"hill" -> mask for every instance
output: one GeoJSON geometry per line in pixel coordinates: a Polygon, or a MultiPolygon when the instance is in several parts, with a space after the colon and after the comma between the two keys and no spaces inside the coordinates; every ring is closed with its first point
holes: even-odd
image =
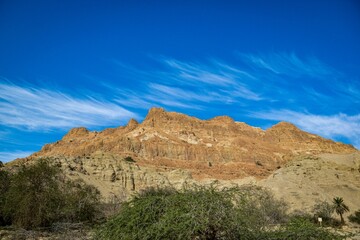
{"type": "Polygon", "coordinates": [[[22,164],[30,164],[40,158],[49,158],[66,172],[70,178],[81,178],[99,188],[105,198],[126,197],[147,187],[172,185],[178,188],[195,183],[200,184],[209,184],[216,181],[222,186],[247,183],[263,185],[273,190],[277,196],[289,201],[293,209],[304,209],[321,200],[330,199],[335,196],[343,196],[353,210],[360,208],[356,199],[360,199],[360,153],[353,146],[332,141],[313,134],[302,131],[291,123],[281,122],[266,130],[250,126],[242,122],[237,122],[226,115],[207,120],[202,120],[175,112],[168,112],[161,108],[152,108],[143,122],[139,123],[132,118],[126,126],[107,129],[100,132],[90,131],[83,127],[71,129],[61,140],[44,146],[41,150],[24,159],[18,159],[5,165],[13,169],[22,164]]]}

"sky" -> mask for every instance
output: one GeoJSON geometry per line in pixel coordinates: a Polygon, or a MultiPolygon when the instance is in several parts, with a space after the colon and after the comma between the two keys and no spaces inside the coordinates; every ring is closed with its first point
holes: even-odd
{"type": "Polygon", "coordinates": [[[266,129],[280,121],[289,121],[304,130],[333,140],[351,144],[360,149],[360,2],[355,0],[307,0],[197,1],[151,1],[33,0],[0,0],[0,161],[6,162],[39,151],[44,144],[57,141],[72,128],[83,126],[91,130],[98,130],[125,125],[131,117],[141,122],[151,107],[162,107],[168,111],[176,111],[207,120],[220,115],[227,115],[238,121],[266,129]]]}

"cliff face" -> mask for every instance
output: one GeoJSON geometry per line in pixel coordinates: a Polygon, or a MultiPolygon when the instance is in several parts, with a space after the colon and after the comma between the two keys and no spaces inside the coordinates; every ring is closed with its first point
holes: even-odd
{"type": "Polygon", "coordinates": [[[345,154],[357,152],[352,146],[334,142],[300,130],[292,124],[284,122],[277,124],[265,131],[234,120],[225,116],[218,117],[208,120],[202,120],[182,114],[171,112],[167,112],[160,108],[152,108],[141,124],[132,118],[126,126],[104,130],[100,132],[91,132],[84,128],[74,128],[60,140],[54,143],[45,145],[42,150],[25,159],[16,160],[11,164],[15,165],[21,162],[31,162],[41,157],[47,157],[51,159],[64,169],[72,177],[80,177],[100,188],[105,195],[121,192],[134,192],[149,186],[155,186],[172,185],[178,187],[195,182],[213,179],[228,181],[253,177],[259,179],[264,179],[278,169],[283,167],[292,159],[297,156],[321,154],[345,154]],[[126,157],[131,157],[134,161],[125,161],[126,157]]]}

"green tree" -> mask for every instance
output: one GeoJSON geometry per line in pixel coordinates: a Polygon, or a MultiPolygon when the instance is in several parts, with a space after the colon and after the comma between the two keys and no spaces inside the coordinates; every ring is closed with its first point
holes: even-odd
{"type": "Polygon", "coordinates": [[[24,166],[13,176],[9,190],[6,195],[6,199],[4,207],[6,216],[12,219],[12,223],[18,226],[26,228],[31,228],[39,226],[48,226],[56,218],[63,203],[61,197],[58,180],[58,176],[59,170],[50,166],[48,162],[41,160],[36,164],[28,167],[24,166]]]}
{"type": "Polygon", "coordinates": [[[343,198],[339,197],[335,197],[333,200],[333,203],[335,211],[338,215],[340,215],[342,225],[343,224],[345,224],[345,222],[343,216],[344,213],[349,211],[349,207],[345,204],[343,198]]]}
{"type": "Polygon", "coordinates": [[[71,222],[88,221],[92,221],[95,217],[100,195],[99,191],[81,181],[71,181],[66,178],[58,167],[52,165],[46,160],[40,159],[37,163],[26,166],[24,165],[10,177],[10,184],[4,196],[3,204],[2,208],[5,219],[9,219],[13,225],[27,229],[33,229],[39,227],[47,227],[56,222],[63,221],[71,222]]]}

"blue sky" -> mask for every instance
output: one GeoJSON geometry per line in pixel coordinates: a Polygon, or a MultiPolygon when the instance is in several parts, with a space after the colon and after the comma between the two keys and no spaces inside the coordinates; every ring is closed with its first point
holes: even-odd
{"type": "Polygon", "coordinates": [[[355,0],[249,1],[59,1],[55,0],[37,1],[0,0],[0,161],[7,161],[28,155],[40,149],[42,145],[58,140],[72,127],[84,126],[94,131],[126,124],[130,117],[142,121],[150,107],[156,106],[206,119],[219,115],[228,115],[235,119],[265,129],[280,121],[288,121],[307,131],[338,141],[352,144],[360,149],[360,2],[355,0]]]}

